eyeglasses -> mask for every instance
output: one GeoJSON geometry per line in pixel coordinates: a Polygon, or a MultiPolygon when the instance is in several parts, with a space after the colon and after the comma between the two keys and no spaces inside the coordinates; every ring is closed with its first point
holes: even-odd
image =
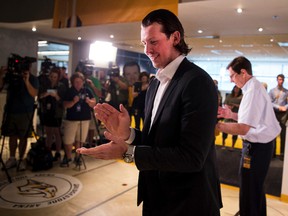
{"type": "Polygon", "coordinates": [[[230,74],[230,79],[233,80],[237,74],[238,73],[232,73],[234,74],[230,74]]]}

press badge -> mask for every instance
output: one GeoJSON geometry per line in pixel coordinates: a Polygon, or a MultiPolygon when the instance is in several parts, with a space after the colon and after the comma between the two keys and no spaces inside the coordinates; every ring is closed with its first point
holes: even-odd
{"type": "Polygon", "coordinates": [[[244,156],[243,168],[250,169],[251,167],[251,156],[247,155],[244,156]]]}
{"type": "Polygon", "coordinates": [[[81,105],[79,103],[76,108],[77,113],[78,112],[81,112],[81,105]]]}

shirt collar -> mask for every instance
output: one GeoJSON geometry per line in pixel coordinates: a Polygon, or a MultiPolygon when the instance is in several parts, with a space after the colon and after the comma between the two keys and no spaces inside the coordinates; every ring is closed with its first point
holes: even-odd
{"type": "Polygon", "coordinates": [[[156,74],[156,78],[161,82],[165,82],[164,83],[171,80],[173,77],[176,71],[180,64],[186,56],[181,55],[179,56],[171,62],[164,68],[163,69],[159,69],[156,74]]]}
{"type": "Polygon", "coordinates": [[[250,83],[254,82],[252,80],[256,79],[255,78],[253,75],[244,85],[242,88],[243,93],[245,93],[248,89],[250,85],[250,83]]]}

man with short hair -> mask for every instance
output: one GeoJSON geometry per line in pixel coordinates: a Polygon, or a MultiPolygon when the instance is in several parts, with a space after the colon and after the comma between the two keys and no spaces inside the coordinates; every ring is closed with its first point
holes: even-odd
{"type": "Polygon", "coordinates": [[[273,111],[273,108],[268,95],[262,84],[253,76],[251,63],[247,58],[240,56],[231,61],[227,67],[231,81],[234,82],[237,87],[242,89],[243,95],[239,108],[238,113],[234,112],[228,107],[223,108],[221,107],[218,108],[218,118],[232,119],[237,122],[218,122],[217,127],[219,131],[234,135],[240,135],[243,140],[242,154],[240,164],[240,216],[266,216],[266,200],[264,187],[264,183],[269,167],[274,146],[274,139],[279,133],[281,129],[273,111]]]}
{"type": "MultiPolygon", "coordinates": [[[[276,117],[281,126],[280,139],[280,158],[283,159],[284,155],[285,144],[286,132],[286,125],[288,114],[287,110],[288,106],[288,90],[283,86],[285,78],[286,77],[282,74],[278,74],[280,75],[277,75],[277,86],[269,91],[269,95],[271,99],[276,117]]],[[[274,157],[276,156],[276,138],[275,140],[275,144],[274,157]]]]}

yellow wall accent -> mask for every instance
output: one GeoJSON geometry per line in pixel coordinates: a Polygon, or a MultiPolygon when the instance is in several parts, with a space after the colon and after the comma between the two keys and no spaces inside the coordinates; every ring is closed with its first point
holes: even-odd
{"type": "Polygon", "coordinates": [[[284,202],[288,203],[288,195],[282,194],[281,193],[281,198],[279,199],[283,202],[284,202]]]}
{"type": "MultiPolygon", "coordinates": [[[[63,28],[67,27],[68,18],[69,19],[77,17],[82,22],[82,26],[87,26],[104,24],[113,23],[120,23],[140,21],[151,11],[153,10],[162,8],[167,9],[173,12],[177,15],[178,13],[178,0],[116,0],[95,1],[87,0],[55,0],[54,7],[53,28],[63,28]]],[[[76,25],[72,26],[70,27],[75,27],[76,25]]]]}

